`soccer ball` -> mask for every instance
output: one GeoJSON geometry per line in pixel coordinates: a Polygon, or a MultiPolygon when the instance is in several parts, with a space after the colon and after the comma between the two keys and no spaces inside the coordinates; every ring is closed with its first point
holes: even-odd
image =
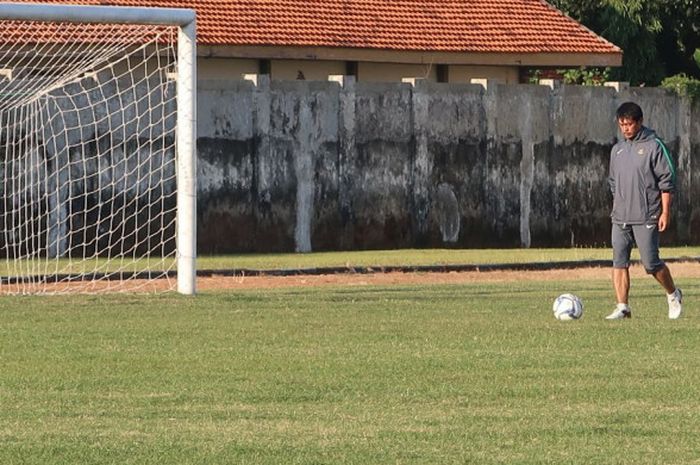
{"type": "Polygon", "coordinates": [[[556,319],[561,320],[575,320],[582,317],[584,308],[583,303],[579,297],[569,293],[565,293],[556,298],[553,304],[553,312],[556,319]]]}

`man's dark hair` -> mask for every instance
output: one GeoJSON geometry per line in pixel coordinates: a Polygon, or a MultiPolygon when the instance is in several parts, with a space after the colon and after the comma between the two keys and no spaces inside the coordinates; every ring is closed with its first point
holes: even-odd
{"type": "Polygon", "coordinates": [[[633,102],[625,102],[618,107],[616,114],[618,120],[625,118],[626,119],[631,119],[634,121],[638,121],[642,120],[643,116],[642,110],[640,106],[633,102]]]}

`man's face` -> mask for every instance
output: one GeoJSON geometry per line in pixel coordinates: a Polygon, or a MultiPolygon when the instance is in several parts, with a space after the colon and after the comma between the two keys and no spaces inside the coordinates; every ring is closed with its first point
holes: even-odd
{"type": "Polygon", "coordinates": [[[640,130],[642,126],[642,120],[636,120],[627,117],[623,117],[618,119],[618,124],[621,132],[625,139],[629,140],[633,138],[640,130]]]}

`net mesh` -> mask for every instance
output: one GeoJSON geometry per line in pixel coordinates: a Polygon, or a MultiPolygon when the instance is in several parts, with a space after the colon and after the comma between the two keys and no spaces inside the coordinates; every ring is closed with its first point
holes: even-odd
{"type": "Polygon", "coordinates": [[[176,84],[175,80],[177,27],[130,25],[109,25],[0,21],[0,258],[0,293],[19,294],[169,290],[175,288],[176,242],[176,84]]]}

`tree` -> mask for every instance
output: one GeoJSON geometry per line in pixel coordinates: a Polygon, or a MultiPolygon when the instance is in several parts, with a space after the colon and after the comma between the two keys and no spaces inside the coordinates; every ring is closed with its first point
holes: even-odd
{"type": "Polygon", "coordinates": [[[624,52],[622,67],[611,71],[611,79],[628,81],[634,85],[644,84],[657,85],[664,77],[682,72],[692,76],[700,77],[700,69],[693,57],[700,44],[700,0],[550,0],[552,4],[593,31],[622,48],[624,52]]]}
{"type": "Polygon", "coordinates": [[[700,79],[700,64],[698,58],[700,58],[700,0],[665,0],[661,13],[661,19],[662,29],[659,36],[659,47],[665,59],[667,75],[686,74],[700,79]]]}

